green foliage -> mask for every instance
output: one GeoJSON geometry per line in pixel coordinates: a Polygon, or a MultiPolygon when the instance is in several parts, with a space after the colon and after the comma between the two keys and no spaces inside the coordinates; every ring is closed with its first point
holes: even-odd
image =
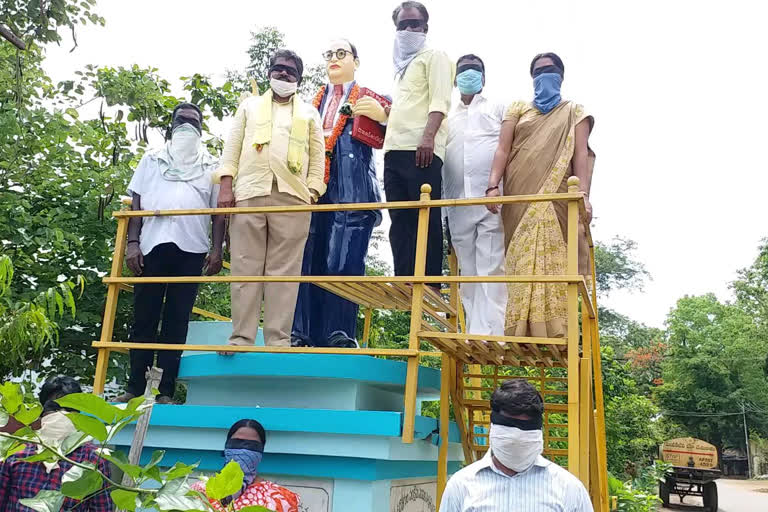
{"type": "MultiPolygon", "coordinates": [[[[77,285],[70,281],[61,282],[56,286],[39,292],[28,301],[12,300],[14,268],[12,261],[7,255],[0,255],[0,338],[3,342],[4,356],[0,364],[0,376],[19,375],[27,368],[37,368],[42,364],[45,354],[58,343],[59,326],[56,321],[65,317],[65,312],[74,317],[76,313],[74,291],[77,285]]],[[[82,278],[78,276],[81,292],[84,285],[82,278]]]]}
{"type": "Polygon", "coordinates": [[[68,28],[76,42],[75,25],[85,25],[89,23],[104,25],[104,19],[97,15],[93,9],[97,0],[59,0],[48,2],[44,2],[40,0],[0,0],[0,23],[6,26],[18,37],[28,44],[60,43],[61,37],[58,31],[68,28]]]}
{"type": "Polygon", "coordinates": [[[649,274],[643,264],[634,259],[634,252],[637,246],[635,241],[616,236],[609,244],[596,242],[595,250],[596,283],[598,292],[605,295],[617,289],[624,289],[631,288],[642,290],[642,286],[645,280],[649,278],[649,274]]]}
{"type": "MultiPolygon", "coordinates": [[[[236,84],[235,89],[241,91],[250,91],[251,87],[248,83],[248,78],[255,80],[261,95],[269,89],[269,63],[271,55],[277,50],[286,48],[285,34],[273,26],[260,27],[257,31],[251,33],[251,44],[247,51],[250,61],[245,73],[232,72],[228,73],[228,79],[236,84]]],[[[301,56],[304,61],[304,75],[302,81],[299,85],[299,93],[306,101],[316,94],[319,87],[326,83],[326,72],[324,64],[310,65],[303,55],[301,56]]]]}
{"type": "MultiPolygon", "coordinates": [[[[62,441],[45,440],[29,427],[12,434],[0,433],[0,463],[27,444],[39,445],[42,449],[39,454],[24,460],[35,463],[65,461],[72,465],[63,476],[61,489],[41,491],[36,497],[22,500],[23,505],[40,512],[59,512],[66,496],[83,504],[97,493],[107,492],[117,507],[134,512],[139,507],[164,511],[213,511],[205,496],[191,489],[188,479],[197,466],[177,463],[167,470],[161,469],[165,452],[159,451],[154,453],[149,463],[144,466],[130,464],[123,452],[110,450],[105,448],[122,428],[136,421],[148,409],[142,398],[133,400],[124,408],[115,407],[99,397],[83,393],[68,395],[57,400],[61,407],[79,409],[80,413],[67,414],[76,426],[76,433],[62,441]],[[68,456],[72,451],[95,435],[103,438],[98,455],[112,463],[133,479],[129,485],[123,485],[100,471],[98,465],[78,462],[68,456]]],[[[37,416],[42,408],[39,403],[25,403],[20,385],[6,382],[0,386],[0,418],[14,417],[18,421],[28,424],[27,411],[36,411],[37,416]]],[[[242,487],[243,473],[237,463],[232,462],[207,482],[207,493],[211,498],[220,499],[232,494],[242,487]]],[[[270,512],[263,507],[253,507],[251,512],[270,512]]]]}
{"type": "Polygon", "coordinates": [[[758,411],[768,411],[768,384],[763,371],[763,362],[768,349],[768,342],[755,318],[737,304],[720,303],[712,294],[695,297],[685,297],[679,300],[676,307],[670,314],[667,321],[669,355],[662,364],[664,383],[656,392],[658,402],[665,413],[684,425],[691,435],[711,443],[720,448],[743,446],[744,440],[739,413],[742,403],[752,412],[754,427],[763,435],[768,434],[766,416],[758,411]],[[737,413],[731,416],[719,415],[729,413],[737,413]]]}
{"type": "Polygon", "coordinates": [[[656,461],[649,466],[645,467],[635,479],[623,482],[609,473],[608,482],[608,491],[610,496],[616,496],[618,500],[618,512],[655,512],[661,502],[657,495],[659,482],[663,481],[671,466],[660,461],[656,461]]]}

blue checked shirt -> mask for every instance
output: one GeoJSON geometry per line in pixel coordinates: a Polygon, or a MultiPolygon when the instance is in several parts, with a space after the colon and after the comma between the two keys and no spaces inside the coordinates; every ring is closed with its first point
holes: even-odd
{"type": "Polygon", "coordinates": [[[582,483],[568,471],[540,456],[531,468],[514,476],[507,476],[494,466],[489,452],[482,459],[462,469],[453,475],[447,485],[441,501],[440,512],[594,512],[588,493],[582,483]]]}

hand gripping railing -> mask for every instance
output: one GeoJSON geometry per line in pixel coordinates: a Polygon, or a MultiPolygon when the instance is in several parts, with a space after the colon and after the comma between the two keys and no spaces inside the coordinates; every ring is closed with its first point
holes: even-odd
{"type": "MultiPolygon", "coordinates": [[[[578,270],[578,244],[580,213],[584,213],[584,203],[577,177],[568,179],[568,193],[507,196],[488,198],[430,200],[431,186],[422,185],[420,201],[370,203],[148,211],[116,211],[117,231],[111,271],[103,280],[108,287],[101,337],[91,345],[98,350],[93,393],[103,394],[110,351],[129,349],[282,353],[348,354],[407,358],[402,441],[410,444],[414,439],[419,356],[442,356],[440,439],[448,440],[448,411],[449,395],[458,406],[465,401],[459,392],[464,373],[457,371],[460,365],[485,363],[506,364],[516,360],[518,364],[538,364],[534,354],[542,355],[538,347],[552,347],[556,354],[563,347],[568,353],[562,365],[568,367],[568,469],[583,480],[599,503],[606,490],[604,473],[605,463],[603,404],[595,294],[578,270]],[[122,275],[129,219],[133,217],[199,215],[350,211],[418,209],[418,219],[414,276],[230,276],[126,277],[122,275]],[[314,283],[331,289],[352,286],[375,303],[376,294],[371,291],[389,284],[406,295],[399,296],[410,302],[411,315],[408,349],[360,348],[270,347],[117,342],[112,339],[119,292],[128,285],[139,283],[206,283],[210,282],[287,282],[314,283]],[[567,234],[567,275],[461,276],[454,270],[450,276],[425,276],[429,211],[435,207],[460,207],[476,205],[547,202],[568,201],[567,234]],[[475,336],[460,332],[456,314],[441,315],[439,324],[450,332],[442,332],[423,323],[423,315],[428,314],[435,318],[435,311],[425,299],[425,293],[434,307],[434,292],[425,291],[425,284],[446,283],[450,289],[447,311],[459,312],[458,284],[473,283],[563,283],[567,285],[568,327],[566,339],[501,336],[475,336]],[[422,353],[419,345],[422,339],[430,342],[439,351],[422,353]],[[529,347],[531,356],[520,350],[518,344],[529,347]],[[582,320],[581,338],[579,331],[580,312],[582,320]]],[[[439,452],[438,489],[441,496],[447,477],[447,442],[441,442],[439,452]]],[[[455,410],[466,454],[471,438],[461,406],[455,410]]],[[[585,226],[593,266],[594,257],[589,226],[585,226]]],[[[370,323],[370,311],[366,311],[366,324],[370,323]]]]}

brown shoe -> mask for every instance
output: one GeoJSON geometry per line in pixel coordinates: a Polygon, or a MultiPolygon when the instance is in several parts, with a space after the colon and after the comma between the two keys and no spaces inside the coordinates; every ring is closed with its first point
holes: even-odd
{"type": "Polygon", "coordinates": [[[125,393],[114,398],[112,401],[116,403],[127,403],[131,400],[137,397],[133,394],[128,392],[125,392],[125,393]]]}
{"type": "Polygon", "coordinates": [[[165,405],[178,405],[171,397],[164,395],[158,395],[156,398],[155,402],[156,404],[165,405]]]}

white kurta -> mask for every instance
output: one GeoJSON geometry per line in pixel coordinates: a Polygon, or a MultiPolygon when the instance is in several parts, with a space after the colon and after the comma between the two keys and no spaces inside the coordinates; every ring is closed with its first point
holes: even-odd
{"type": "MultiPolygon", "coordinates": [[[[504,105],[491,102],[480,95],[476,95],[469,106],[459,103],[448,118],[448,138],[445,163],[443,169],[443,198],[450,199],[484,197],[488,184],[492,161],[498,143],[501,125],[505,109],[504,105]]],[[[500,215],[490,213],[484,205],[466,207],[443,208],[448,221],[453,246],[456,252],[461,275],[504,275],[504,232],[500,215]]],[[[463,283],[460,290],[462,301],[466,314],[467,332],[474,334],[503,335],[507,296],[506,286],[501,283],[463,283]]]]}

